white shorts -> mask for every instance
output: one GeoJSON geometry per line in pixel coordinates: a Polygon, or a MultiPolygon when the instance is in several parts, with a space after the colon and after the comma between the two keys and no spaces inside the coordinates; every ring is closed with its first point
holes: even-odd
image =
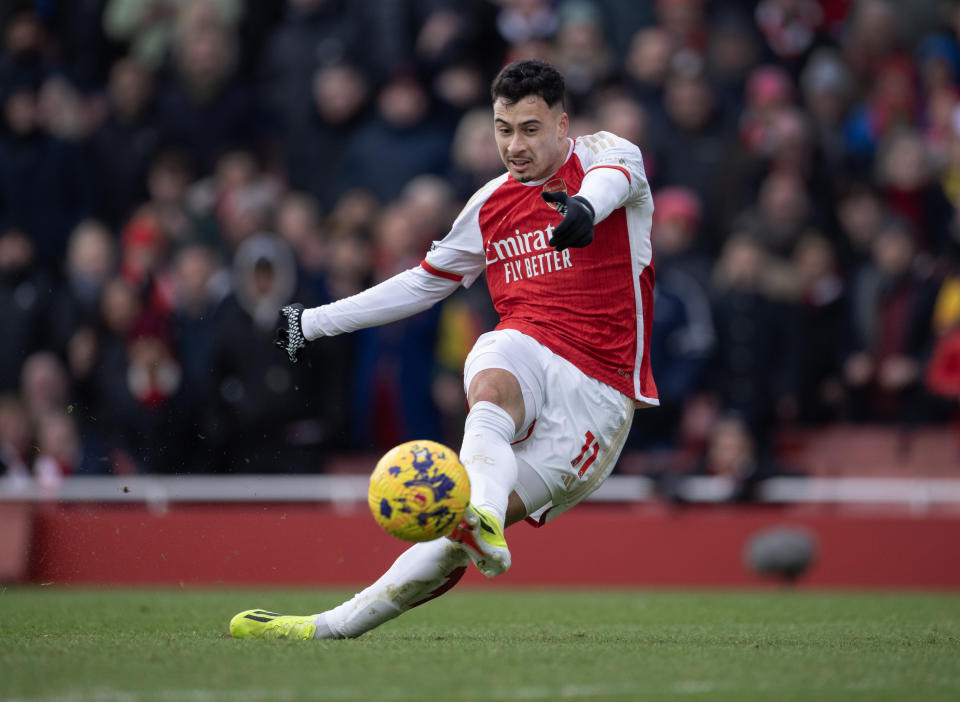
{"type": "Polygon", "coordinates": [[[634,400],[608,385],[586,375],[572,364],[523,333],[507,329],[484,333],[478,340],[465,361],[464,385],[467,392],[474,377],[480,371],[493,368],[506,370],[517,378],[523,395],[525,414],[523,425],[514,438],[513,448],[518,462],[518,484],[515,489],[527,508],[529,520],[541,525],[578,503],[599,487],[612,471],[623,447],[631,426],[635,408],[634,400]]]}

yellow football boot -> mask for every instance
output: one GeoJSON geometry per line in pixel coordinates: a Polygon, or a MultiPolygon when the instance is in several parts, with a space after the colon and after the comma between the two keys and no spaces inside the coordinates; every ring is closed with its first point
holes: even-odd
{"type": "Polygon", "coordinates": [[[243,611],[235,616],[230,621],[230,634],[235,638],[294,639],[312,639],[316,630],[314,622],[315,615],[303,616],[283,615],[259,609],[243,611]]]}

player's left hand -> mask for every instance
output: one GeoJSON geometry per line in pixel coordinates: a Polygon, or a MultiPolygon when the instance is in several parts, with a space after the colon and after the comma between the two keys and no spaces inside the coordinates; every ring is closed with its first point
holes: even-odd
{"type": "Polygon", "coordinates": [[[593,221],[595,213],[591,204],[583,197],[576,195],[570,197],[563,191],[542,192],[543,199],[549,203],[556,203],[558,212],[563,216],[563,220],[554,230],[549,244],[560,251],[569,247],[580,248],[587,246],[592,242],[594,235],[594,226],[593,221]]]}

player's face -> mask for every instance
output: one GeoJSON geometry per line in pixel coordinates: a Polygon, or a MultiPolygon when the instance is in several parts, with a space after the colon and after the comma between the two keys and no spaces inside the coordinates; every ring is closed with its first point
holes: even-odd
{"type": "Polygon", "coordinates": [[[540,96],[527,96],[511,104],[499,98],[493,103],[495,134],[499,153],[510,174],[520,182],[536,181],[552,175],[562,166],[569,148],[567,139],[568,117],[559,104],[551,108],[540,96]]]}

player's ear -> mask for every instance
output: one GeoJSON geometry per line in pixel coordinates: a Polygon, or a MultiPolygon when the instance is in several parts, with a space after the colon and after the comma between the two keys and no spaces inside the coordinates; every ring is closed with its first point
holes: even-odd
{"type": "Polygon", "coordinates": [[[565,111],[561,111],[559,118],[558,129],[558,135],[561,139],[566,137],[568,133],[569,129],[569,119],[568,115],[565,111]]]}

